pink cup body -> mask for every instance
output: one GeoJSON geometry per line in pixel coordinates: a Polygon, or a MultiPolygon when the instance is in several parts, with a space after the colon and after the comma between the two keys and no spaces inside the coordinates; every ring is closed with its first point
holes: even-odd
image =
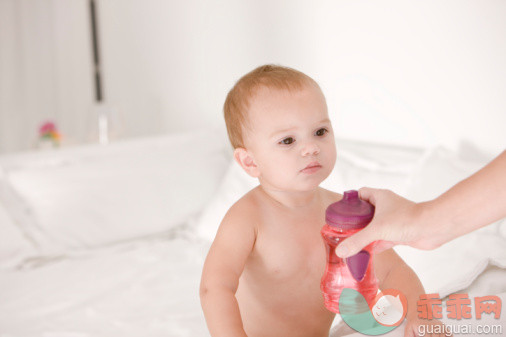
{"type": "Polygon", "coordinates": [[[339,313],[339,300],[341,292],[345,288],[353,289],[361,293],[369,304],[377,296],[378,286],[378,281],[374,273],[372,249],[375,243],[371,243],[360,252],[354,256],[344,259],[339,258],[335,253],[335,248],[351,235],[363,229],[372,219],[374,212],[374,206],[359,199],[357,191],[345,191],[342,201],[331,204],[326,210],[326,224],[321,228],[321,233],[326,249],[326,256],[327,262],[325,272],[321,280],[320,286],[324,299],[326,308],[335,313],[339,313]]]}

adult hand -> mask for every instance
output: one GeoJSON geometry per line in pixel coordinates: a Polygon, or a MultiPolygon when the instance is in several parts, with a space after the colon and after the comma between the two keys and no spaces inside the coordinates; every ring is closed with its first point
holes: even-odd
{"type": "Polygon", "coordinates": [[[423,227],[416,224],[414,220],[418,218],[423,208],[423,204],[417,204],[400,196],[389,190],[366,188],[359,189],[359,197],[375,206],[375,214],[370,224],[364,229],[343,241],[336,249],[336,254],[343,258],[356,254],[364,247],[375,240],[377,242],[373,249],[373,253],[377,253],[401,243],[408,244],[418,248],[425,249],[435,248],[435,243],[431,240],[427,241],[423,232],[423,227]]]}
{"type": "Polygon", "coordinates": [[[455,238],[492,223],[506,216],[506,151],[503,151],[500,155],[483,168],[468,178],[460,182],[434,200],[420,203],[414,203],[388,190],[365,188],[359,190],[359,197],[375,205],[375,214],[371,222],[367,227],[343,241],[336,249],[336,254],[343,258],[356,254],[364,247],[374,241],[378,241],[372,251],[376,253],[398,244],[403,244],[422,249],[433,249],[455,238]]]}

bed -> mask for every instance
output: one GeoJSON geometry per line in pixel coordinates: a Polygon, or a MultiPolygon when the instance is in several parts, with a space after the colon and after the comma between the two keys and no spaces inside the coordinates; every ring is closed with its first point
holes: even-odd
{"type": "MultiPolygon", "coordinates": [[[[209,336],[199,302],[198,291],[201,270],[207,251],[221,219],[229,206],[256,183],[233,162],[225,131],[220,128],[185,133],[118,141],[107,146],[89,145],[0,156],[0,337],[46,337],[209,336]]],[[[339,192],[364,186],[387,188],[417,201],[427,200],[437,195],[485,164],[483,157],[454,152],[438,147],[428,149],[374,144],[336,138],[338,157],[335,170],[321,186],[339,192]]],[[[396,246],[397,251],[419,276],[427,292],[437,292],[443,299],[456,292],[464,292],[474,296],[497,295],[506,303],[506,225],[504,219],[429,252],[396,246]]],[[[337,317],[334,323],[333,335],[353,334],[337,317]]],[[[506,334],[505,314],[498,321],[488,316],[481,321],[502,325],[502,333],[506,334]]],[[[479,324],[478,320],[454,321],[445,317],[446,322],[458,324],[479,324]]],[[[402,335],[400,328],[390,334],[402,335]]]]}

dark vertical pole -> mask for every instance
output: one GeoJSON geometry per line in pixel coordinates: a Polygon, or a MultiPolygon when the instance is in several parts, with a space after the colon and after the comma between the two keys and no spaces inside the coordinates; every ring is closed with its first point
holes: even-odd
{"type": "Polygon", "coordinates": [[[100,63],[99,54],[98,43],[97,28],[96,13],[96,9],[95,0],[90,0],[90,15],[91,19],[92,39],[93,57],[94,67],[95,89],[95,98],[97,102],[101,102],[103,98],[102,92],[101,81],[100,63]]]}

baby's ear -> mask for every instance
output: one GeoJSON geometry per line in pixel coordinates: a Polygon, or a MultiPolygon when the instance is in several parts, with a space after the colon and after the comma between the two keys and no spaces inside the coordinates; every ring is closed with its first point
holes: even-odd
{"type": "Polygon", "coordinates": [[[240,147],[239,147],[234,150],[234,158],[239,165],[251,176],[255,178],[259,177],[259,173],[258,168],[252,156],[249,151],[244,148],[240,147]]]}

